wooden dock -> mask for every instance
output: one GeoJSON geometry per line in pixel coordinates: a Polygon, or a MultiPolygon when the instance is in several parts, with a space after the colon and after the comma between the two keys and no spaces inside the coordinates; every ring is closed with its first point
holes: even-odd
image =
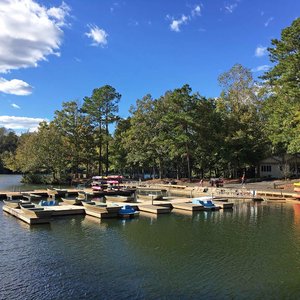
{"type": "Polygon", "coordinates": [[[28,216],[20,209],[16,209],[8,207],[9,206],[4,205],[3,207],[3,211],[12,215],[30,225],[37,224],[43,224],[50,223],[50,219],[41,218],[28,216]]]}
{"type": "Polygon", "coordinates": [[[107,212],[103,211],[103,212],[98,211],[100,212],[89,210],[90,209],[85,209],[85,214],[87,215],[101,219],[106,218],[116,218],[118,217],[118,213],[112,213],[107,212]]]}
{"type": "Polygon", "coordinates": [[[154,205],[150,205],[151,204],[147,205],[137,205],[139,211],[155,214],[163,214],[170,213],[171,209],[169,207],[154,205]]]}
{"type": "Polygon", "coordinates": [[[204,210],[204,207],[202,205],[190,203],[176,203],[172,204],[173,208],[178,210],[193,211],[191,212],[196,211],[200,211],[204,210]]]}
{"type": "MultiPolygon", "coordinates": [[[[49,223],[51,219],[47,219],[29,216],[22,210],[18,208],[11,208],[6,205],[3,205],[3,211],[4,211],[12,215],[28,224],[32,225],[33,224],[38,224],[49,223]]],[[[51,210],[52,212],[52,217],[59,216],[74,215],[85,214],[85,210],[83,207],[70,205],[56,205],[58,206],[54,206],[44,207],[44,210],[51,210]]]]}
{"type": "Polygon", "coordinates": [[[83,206],[67,205],[63,204],[61,205],[60,205],[44,207],[45,210],[51,210],[53,211],[52,216],[61,216],[72,215],[85,214],[85,210],[83,206]]]}
{"type": "Polygon", "coordinates": [[[224,202],[216,200],[213,200],[213,202],[214,202],[216,206],[218,206],[222,209],[233,209],[234,203],[228,202],[224,202]]]}

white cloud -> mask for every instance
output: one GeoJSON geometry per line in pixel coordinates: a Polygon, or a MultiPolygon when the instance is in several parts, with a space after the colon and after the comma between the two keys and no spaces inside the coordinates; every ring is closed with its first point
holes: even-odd
{"type": "Polygon", "coordinates": [[[0,77],[0,92],[4,92],[3,93],[15,95],[22,96],[30,95],[32,93],[32,89],[33,89],[29,84],[21,80],[15,79],[11,80],[7,80],[3,78],[0,77]]]}
{"type": "Polygon", "coordinates": [[[170,25],[171,30],[177,32],[181,31],[180,30],[180,26],[187,23],[188,19],[188,17],[184,15],[183,14],[181,18],[176,20],[177,19],[173,19],[170,25]]]}
{"type": "Polygon", "coordinates": [[[48,16],[53,18],[56,19],[56,22],[58,26],[62,26],[67,25],[65,22],[66,18],[69,14],[71,10],[69,6],[64,2],[63,1],[60,7],[52,7],[49,9],[47,11],[48,16]]]}
{"type": "Polygon", "coordinates": [[[233,12],[236,8],[237,7],[237,3],[233,3],[225,5],[225,10],[229,13],[233,13],[233,12]]]}
{"type": "Polygon", "coordinates": [[[267,47],[264,47],[260,45],[256,48],[255,52],[255,56],[257,57],[261,57],[267,55],[267,47]]]}
{"type": "Polygon", "coordinates": [[[270,23],[271,22],[275,19],[272,17],[270,17],[264,24],[265,27],[268,27],[270,23]]]}
{"type": "Polygon", "coordinates": [[[59,7],[52,7],[48,9],[33,0],[1,0],[0,5],[0,73],[6,73],[14,69],[32,67],[36,67],[39,61],[46,60],[46,56],[56,54],[57,56],[60,46],[63,33],[62,26],[65,25],[65,19],[69,14],[70,8],[64,3],[59,7]]]}
{"type": "Polygon", "coordinates": [[[4,127],[8,129],[19,130],[24,130],[35,131],[38,127],[39,123],[44,121],[48,121],[47,119],[37,118],[22,117],[10,116],[0,116],[0,127],[4,127]]]}
{"type": "Polygon", "coordinates": [[[198,5],[193,9],[192,10],[191,12],[192,16],[200,16],[201,14],[201,7],[202,6],[198,5]]]}
{"type": "Polygon", "coordinates": [[[103,46],[107,44],[107,40],[108,34],[104,31],[106,30],[102,29],[95,25],[89,25],[89,27],[90,31],[84,34],[88,37],[92,39],[92,44],[93,46],[97,46],[101,45],[103,46]]]}
{"type": "Polygon", "coordinates": [[[267,71],[271,68],[270,67],[269,65],[263,65],[259,66],[250,70],[253,72],[256,72],[267,71]]]}
{"type": "Polygon", "coordinates": [[[14,103],[13,103],[10,105],[14,108],[19,109],[22,108],[18,105],[14,103]]]}
{"type": "Polygon", "coordinates": [[[171,21],[170,26],[171,31],[180,32],[180,27],[185,24],[189,23],[194,17],[198,17],[201,16],[202,6],[202,4],[200,4],[195,6],[193,7],[195,8],[191,9],[190,14],[186,15],[182,14],[181,18],[177,19],[176,19],[168,14],[166,17],[166,19],[171,21]]]}

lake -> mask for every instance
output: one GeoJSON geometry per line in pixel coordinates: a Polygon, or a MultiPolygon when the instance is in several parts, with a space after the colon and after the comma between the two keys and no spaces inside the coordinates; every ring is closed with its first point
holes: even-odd
{"type": "Polygon", "coordinates": [[[50,224],[30,226],[5,213],[0,213],[0,299],[7,299],[235,299],[299,299],[300,292],[300,204],[271,204],[243,202],[230,211],[200,212],[193,215],[172,214],[157,216],[141,216],[136,219],[123,221],[115,219],[102,221],[88,216],[64,217],[54,218],[50,224]]]}
{"type": "MultiPolygon", "coordinates": [[[[22,175],[14,175],[0,174],[0,191],[17,191],[15,192],[21,191],[25,191],[37,189],[43,189],[48,188],[53,185],[47,185],[29,184],[25,184],[21,183],[22,175]]],[[[55,186],[58,187],[67,187],[65,186],[55,186]]]]}

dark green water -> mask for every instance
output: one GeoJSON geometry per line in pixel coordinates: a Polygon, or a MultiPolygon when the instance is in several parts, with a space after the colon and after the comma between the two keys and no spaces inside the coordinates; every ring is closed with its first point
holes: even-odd
{"type": "Polygon", "coordinates": [[[30,227],[24,223],[5,213],[0,213],[0,299],[7,299],[300,299],[300,207],[284,204],[263,205],[250,203],[241,203],[232,211],[200,212],[192,216],[176,214],[155,217],[141,216],[137,219],[127,221],[115,220],[100,221],[91,217],[62,217],[53,219],[50,225],[38,225],[30,227]]]}

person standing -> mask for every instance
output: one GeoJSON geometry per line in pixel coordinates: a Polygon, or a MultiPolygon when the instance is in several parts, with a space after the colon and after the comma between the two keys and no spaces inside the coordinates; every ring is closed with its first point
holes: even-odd
{"type": "Polygon", "coordinates": [[[244,172],[242,177],[241,180],[241,184],[244,185],[245,183],[245,172],[244,172]]]}

